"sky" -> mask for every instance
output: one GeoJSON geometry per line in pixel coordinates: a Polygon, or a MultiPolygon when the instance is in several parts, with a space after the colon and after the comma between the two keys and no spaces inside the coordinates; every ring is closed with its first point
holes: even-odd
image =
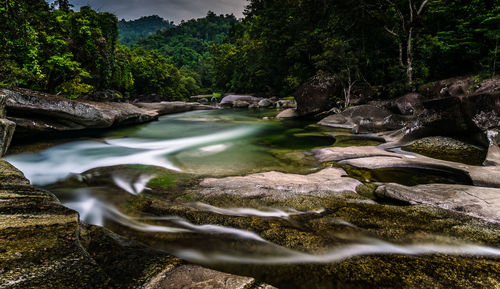
{"type": "Polygon", "coordinates": [[[101,12],[110,12],[118,16],[118,18],[127,20],[136,19],[142,16],[158,15],[170,21],[178,23],[182,20],[204,17],[210,9],[217,14],[234,14],[237,18],[241,18],[243,10],[247,3],[247,0],[69,0],[76,10],[82,6],[89,5],[94,9],[101,12]]]}

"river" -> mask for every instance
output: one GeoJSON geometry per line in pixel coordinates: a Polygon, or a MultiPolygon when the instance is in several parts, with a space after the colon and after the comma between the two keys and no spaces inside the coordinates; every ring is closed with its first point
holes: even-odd
{"type": "MultiPolygon", "coordinates": [[[[351,269],[363,268],[363,262],[379,262],[384,269],[399,263],[391,255],[406,256],[406,265],[419,261],[412,256],[426,256],[432,263],[437,254],[462,256],[464,263],[470,262],[470,256],[499,257],[500,252],[485,234],[472,239],[467,232],[485,232],[488,226],[483,223],[474,228],[470,219],[454,221],[444,212],[358,196],[341,195],[328,202],[313,196],[270,201],[234,196],[208,197],[198,192],[205,190],[198,185],[205,178],[235,176],[272,171],[294,174],[313,174],[327,167],[314,160],[308,151],[317,148],[334,146],[378,145],[377,140],[353,138],[349,131],[324,128],[305,121],[281,121],[269,118],[277,113],[272,110],[215,110],[192,112],[165,116],[155,122],[100,133],[94,136],[56,143],[35,152],[23,152],[9,156],[5,159],[21,170],[33,184],[49,189],[67,206],[78,211],[82,220],[93,225],[104,226],[126,237],[137,240],[189,261],[232,273],[254,276],[281,286],[309,288],[329,288],[355,281],[356,277],[345,277],[351,269]],[[468,230],[448,229],[464,221],[468,230]]],[[[459,176],[437,175],[424,172],[399,170],[383,172],[383,181],[428,183],[435,182],[467,182],[459,176]]],[[[368,184],[377,181],[360,178],[360,172],[346,167],[350,175],[368,184]]],[[[394,269],[394,274],[412,274],[410,272],[394,269]]],[[[368,270],[359,274],[375,274],[368,270]]]]}

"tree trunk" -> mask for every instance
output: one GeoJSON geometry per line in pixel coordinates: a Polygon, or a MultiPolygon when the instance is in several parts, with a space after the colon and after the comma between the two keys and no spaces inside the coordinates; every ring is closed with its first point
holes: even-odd
{"type": "Polygon", "coordinates": [[[412,52],[412,37],[413,29],[412,26],[409,30],[408,40],[407,47],[407,79],[410,86],[413,84],[413,70],[412,63],[413,65],[412,52]]]}

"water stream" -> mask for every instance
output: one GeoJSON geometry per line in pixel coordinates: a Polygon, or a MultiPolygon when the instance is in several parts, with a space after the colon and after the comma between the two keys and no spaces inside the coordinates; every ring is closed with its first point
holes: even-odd
{"type": "MultiPolygon", "coordinates": [[[[475,242],[452,232],[450,237],[438,227],[429,229],[420,240],[411,241],[414,233],[410,230],[395,237],[384,233],[392,224],[385,225],[386,220],[376,214],[362,221],[339,213],[344,208],[363,211],[386,210],[398,216],[406,216],[405,209],[376,203],[370,200],[339,200],[342,206],[299,208],[287,203],[277,205],[251,200],[247,204],[258,204],[249,207],[241,204],[220,205],[224,202],[207,203],[184,193],[206,176],[219,177],[275,170],[285,172],[306,174],[317,171],[321,167],[306,152],[311,149],[335,145],[336,140],[330,134],[349,136],[349,132],[318,127],[307,122],[268,120],[277,111],[245,111],[218,110],[192,112],[162,117],[159,121],[104,133],[95,138],[77,139],[61,144],[57,144],[38,152],[25,152],[5,158],[22,171],[34,185],[47,187],[67,206],[78,211],[82,220],[91,224],[107,227],[118,233],[143,242],[187,260],[231,272],[261,277],[276,284],[289,284],[291,276],[285,277],[270,273],[268,267],[242,269],[231,265],[246,266],[258,265],[287,267],[296,264],[331,264],[358,256],[373,255],[423,255],[442,254],[496,258],[500,257],[500,250],[484,241],[475,242]],[[282,241],[282,236],[301,239],[297,241],[282,241]],[[267,228],[271,225],[277,228],[275,233],[267,228]]],[[[354,138],[340,145],[376,145],[372,139],[354,138]]],[[[419,172],[417,182],[436,181],[436,177],[419,172]]],[[[399,177],[407,180],[411,172],[404,171],[399,177]]],[[[398,175],[391,171],[390,181],[397,181],[398,175]]],[[[425,224],[415,230],[425,230],[425,224]]],[[[323,285],[329,282],[321,280],[323,285]]]]}

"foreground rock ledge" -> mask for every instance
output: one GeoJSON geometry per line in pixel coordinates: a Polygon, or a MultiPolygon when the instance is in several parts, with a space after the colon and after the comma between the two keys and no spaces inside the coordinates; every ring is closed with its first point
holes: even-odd
{"type": "Polygon", "coordinates": [[[165,253],[147,247],[139,243],[124,239],[103,228],[79,223],[78,213],[61,205],[51,193],[32,187],[19,170],[0,159],[0,288],[120,288],[202,288],[227,288],[232,289],[262,286],[254,278],[242,277],[206,269],[199,266],[186,264],[182,261],[165,253]]]}

